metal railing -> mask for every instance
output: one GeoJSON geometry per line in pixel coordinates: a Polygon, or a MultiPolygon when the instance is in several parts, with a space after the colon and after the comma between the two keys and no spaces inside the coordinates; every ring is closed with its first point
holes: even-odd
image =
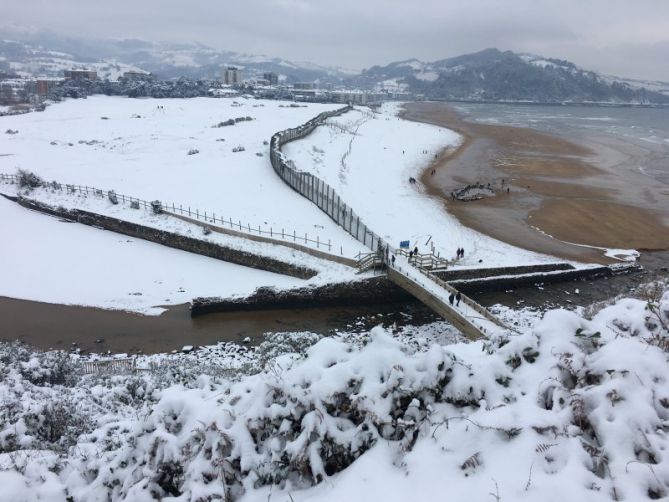
{"type": "MultiPolygon", "coordinates": [[[[503,323],[503,322],[491,313],[484,307],[460,292],[461,302],[468,306],[487,319],[497,325],[504,328],[511,329],[503,323]]],[[[444,281],[431,272],[426,270],[419,269],[422,274],[423,274],[433,281],[438,285],[452,294],[456,295],[459,291],[445,281],[444,281]]]]}
{"type": "Polygon", "coordinates": [[[298,127],[278,132],[272,136],[270,143],[270,161],[276,173],[292,188],[315,204],[348,233],[371,250],[376,251],[385,247],[385,241],[370,229],[353,209],[345,203],[332,187],[313,174],[298,170],[292,161],[286,159],[280,148],[287,143],[305,137],[314,131],[316,127],[324,123],[326,119],[340,115],[352,109],[351,105],[336,110],[322,113],[298,127]]]}
{"type": "MultiPolygon", "coordinates": [[[[116,192],[112,190],[104,190],[94,187],[60,183],[53,181],[44,183],[39,187],[75,194],[92,195],[101,198],[113,198],[123,205],[127,204],[136,209],[142,208],[153,211],[155,206],[166,213],[171,213],[194,219],[208,224],[219,225],[223,228],[229,228],[234,231],[264,237],[281,243],[281,241],[301,244],[321,250],[336,254],[339,247],[338,254],[343,256],[343,246],[335,246],[330,240],[321,239],[319,235],[314,236],[307,233],[299,233],[293,229],[277,228],[245,223],[238,219],[227,218],[214,212],[203,211],[198,208],[159,201],[148,201],[116,192]]],[[[20,175],[0,173],[0,181],[11,184],[20,184],[20,175]]]]}

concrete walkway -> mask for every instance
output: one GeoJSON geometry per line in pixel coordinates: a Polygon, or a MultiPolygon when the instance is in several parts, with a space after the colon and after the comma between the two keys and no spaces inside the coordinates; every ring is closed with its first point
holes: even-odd
{"type": "Polygon", "coordinates": [[[452,287],[429,272],[422,271],[408,262],[406,258],[396,257],[394,265],[387,268],[388,278],[448,321],[470,339],[477,339],[489,336],[493,334],[511,330],[483,307],[468,297],[462,294],[459,304],[455,301],[451,304],[448,299],[451,294],[455,296],[458,292],[452,287]]]}

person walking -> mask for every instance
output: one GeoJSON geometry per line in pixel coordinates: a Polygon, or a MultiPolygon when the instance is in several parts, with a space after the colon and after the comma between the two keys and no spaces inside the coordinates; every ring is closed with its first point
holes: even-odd
{"type": "Polygon", "coordinates": [[[461,298],[461,294],[458,290],[456,297],[455,295],[456,302],[456,306],[459,307],[459,305],[461,298]]]}
{"type": "Polygon", "coordinates": [[[415,246],[414,251],[414,255],[417,256],[418,254],[418,248],[419,247],[415,246]]]}
{"type": "Polygon", "coordinates": [[[455,298],[452,292],[451,294],[450,294],[448,299],[451,306],[453,306],[454,298],[455,298]]]}
{"type": "Polygon", "coordinates": [[[464,248],[461,248],[460,255],[461,258],[464,258],[465,251],[464,248]]]}
{"type": "Polygon", "coordinates": [[[396,255],[392,255],[391,260],[391,266],[394,267],[396,257],[394,256],[396,255]]]}

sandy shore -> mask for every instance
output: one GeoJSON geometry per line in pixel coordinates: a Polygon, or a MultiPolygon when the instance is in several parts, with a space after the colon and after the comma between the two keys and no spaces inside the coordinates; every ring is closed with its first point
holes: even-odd
{"type": "Polygon", "coordinates": [[[408,104],[403,115],[406,119],[435,124],[457,131],[464,137],[463,145],[455,151],[446,151],[424,173],[421,179],[430,194],[443,197],[448,211],[466,225],[498,239],[523,248],[572,260],[605,263],[610,261],[601,250],[583,246],[648,250],[669,249],[669,205],[655,204],[653,197],[639,197],[637,192],[643,193],[647,178],[619,177],[602,162],[598,162],[598,153],[584,145],[530,129],[477,123],[465,120],[444,103],[421,102],[408,104]],[[451,200],[450,193],[458,188],[479,181],[492,184],[497,196],[477,201],[465,202],[451,200]]]}

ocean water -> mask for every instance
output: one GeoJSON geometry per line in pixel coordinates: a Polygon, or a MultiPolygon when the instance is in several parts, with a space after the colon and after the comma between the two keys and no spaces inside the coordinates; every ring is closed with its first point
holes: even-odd
{"type": "Polygon", "coordinates": [[[630,168],[637,169],[643,174],[650,177],[663,184],[669,185],[669,108],[621,107],[613,107],[570,105],[560,106],[461,103],[454,103],[453,106],[467,118],[479,122],[531,128],[569,138],[607,137],[615,141],[624,149],[625,145],[634,145],[641,154],[636,156],[630,168]]]}

